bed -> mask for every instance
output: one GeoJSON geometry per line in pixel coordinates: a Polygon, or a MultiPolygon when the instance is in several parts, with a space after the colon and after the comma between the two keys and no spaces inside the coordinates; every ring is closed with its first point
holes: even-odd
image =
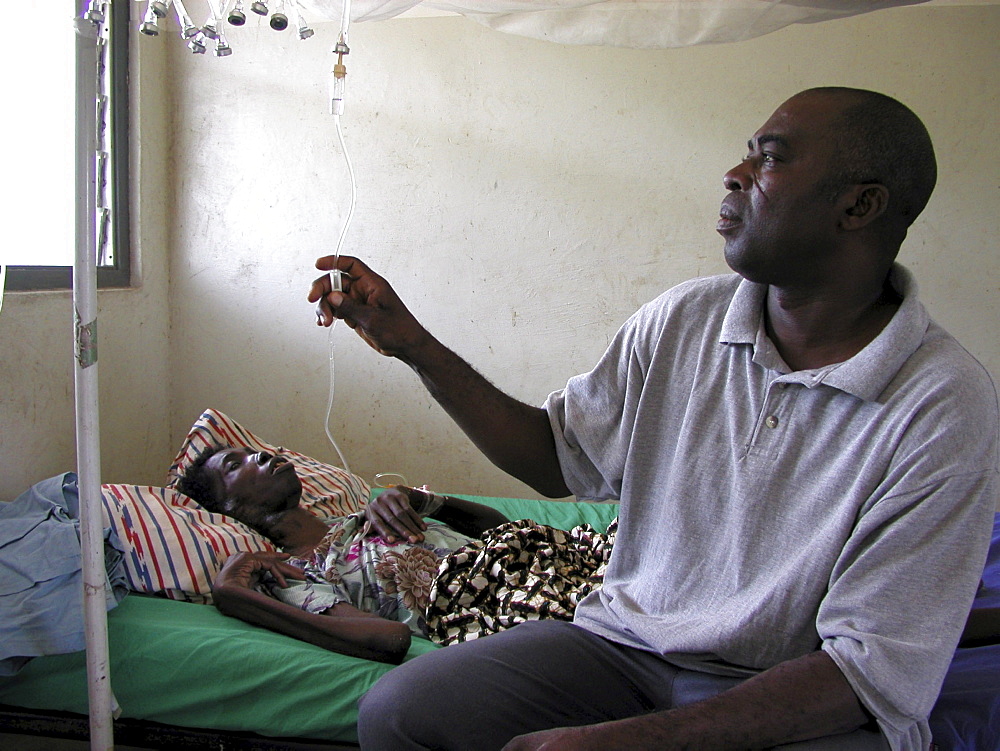
{"type": "MultiPolygon", "coordinates": [[[[335,654],[221,615],[214,607],[132,593],[108,614],[112,685],[124,719],[158,723],[177,727],[229,732],[250,731],[263,736],[289,737],[340,744],[356,743],[356,699],[391,666],[335,654]]],[[[16,676],[0,685],[0,702],[9,706],[87,714],[87,697],[83,653],[37,657],[16,676]]],[[[614,517],[615,507],[465,496],[495,506],[512,518],[527,516],[563,527],[585,521],[604,526],[614,517]]],[[[168,729],[151,725],[144,730],[126,722],[115,735],[122,744],[140,745],[165,738],[168,729]]],[[[26,713],[14,717],[0,715],[0,729],[43,729],[42,718],[26,713]]],[[[406,659],[439,648],[428,641],[415,638],[406,659]]],[[[217,733],[204,733],[205,748],[244,748],[248,745],[216,745],[217,733]]],[[[287,742],[265,747],[255,738],[251,747],[293,748],[287,742]]],[[[250,742],[244,738],[228,740],[229,744],[250,742]]]]}
{"type": "MultiPolygon", "coordinates": [[[[221,443],[275,448],[216,410],[206,410],[187,436],[163,488],[105,486],[106,521],[121,539],[131,593],[108,613],[111,681],[121,712],[114,731],[117,743],[150,748],[260,749],[356,748],[357,700],[390,666],[334,653],[224,616],[208,604],[210,576],[233,550],[265,545],[254,533],[205,512],[170,488],[179,470],[207,445],[221,443]]],[[[86,667],[83,652],[37,656],[12,677],[0,679],[0,732],[82,739],[88,737],[86,667]]],[[[1000,732],[1000,644],[958,650],[931,722],[940,751],[997,749],[1000,732]]],[[[339,514],[364,502],[372,491],[358,478],[288,450],[303,477],[304,499],[320,514],[339,514]]],[[[564,529],[586,523],[603,532],[617,515],[617,505],[544,501],[462,495],[502,510],[510,519],[527,518],[564,529]]],[[[1000,606],[1000,514],[977,607],[1000,606]]],[[[442,647],[415,637],[406,660],[442,647]]]]}

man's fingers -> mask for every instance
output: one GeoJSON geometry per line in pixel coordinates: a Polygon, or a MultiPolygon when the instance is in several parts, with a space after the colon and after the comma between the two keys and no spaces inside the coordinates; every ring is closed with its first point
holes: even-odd
{"type": "Polygon", "coordinates": [[[362,261],[355,257],[343,255],[339,256],[333,255],[318,258],[315,263],[315,267],[320,270],[327,271],[338,269],[350,278],[355,279],[362,275],[367,274],[374,275],[370,268],[362,261]]]}
{"type": "Polygon", "coordinates": [[[315,267],[320,270],[329,271],[335,268],[335,262],[339,260],[338,256],[332,255],[319,257],[315,262],[315,267]]]}
{"type": "Polygon", "coordinates": [[[330,290],[329,276],[325,275],[318,278],[313,281],[306,299],[312,303],[316,302],[322,299],[330,290]]]}
{"type": "Polygon", "coordinates": [[[335,318],[346,320],[352,329],[357,326],[357,322],[352,319],[351,310],[357,311],[361,306],[357,306],[343,291],[326,291],[318,300],[316,309],[317,321],[318,325],[330,326],[335,318]]]}

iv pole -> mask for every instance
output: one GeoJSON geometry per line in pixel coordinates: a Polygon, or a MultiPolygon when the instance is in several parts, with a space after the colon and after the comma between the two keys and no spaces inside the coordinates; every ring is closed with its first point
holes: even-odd
{"type": "Polygon", "coordinates": [[[100,145],[98,131],[98,89],[100,32],[105,13],[110,13],[110,1],[100,10],[93,1],[89,11],[75,17],[76,47],[75,242],[76,247],[73,280],[75,355],[76,450],[79,497],[84,621],[86,648],[91,750],[113,749],[112,696],[109,675],[107,623],[107,580],[104,561],[99,435],[97,344],[97,295],[96,272],[98,235],[97,158],[100,145]]]}

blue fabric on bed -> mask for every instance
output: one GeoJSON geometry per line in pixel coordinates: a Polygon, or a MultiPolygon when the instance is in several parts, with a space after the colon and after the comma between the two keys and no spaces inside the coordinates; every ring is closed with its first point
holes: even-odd
{"type": "MultiPolygon", "coordinates": [[[[38,483],[12,502],[0,504],[0,676],[14,675],[31,657],[81,650],[85,647],[78,492],[76,474],[66,473],[38,483]]],[[[105,561],[108,577],[107,608],[112,609],[127,593],[117,538],[111,539],[111,529],[105,529],[105,561]]]]}
{"type": "MultiPolygon", "coordinates": [[[[1000,644],[958,649],[945,679],[940,696],[930,717],[930,724],[934,742],[941,751],[995,751],[1000,749],[1000,644]]],[[[972,609],[1000,607],[1000,513],[995,517],[993,535],[981,586],[972,609]]]]}

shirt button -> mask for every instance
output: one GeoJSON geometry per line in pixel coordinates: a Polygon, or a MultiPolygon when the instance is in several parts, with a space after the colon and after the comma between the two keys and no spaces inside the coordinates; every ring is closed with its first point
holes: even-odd
{"type": "Polygon", "coordinates": [[[767,417],[765,421],[765,425],[769,428],[775,428],[778,426],[779,422],[777,417],[773,415],[767,417]]]}

